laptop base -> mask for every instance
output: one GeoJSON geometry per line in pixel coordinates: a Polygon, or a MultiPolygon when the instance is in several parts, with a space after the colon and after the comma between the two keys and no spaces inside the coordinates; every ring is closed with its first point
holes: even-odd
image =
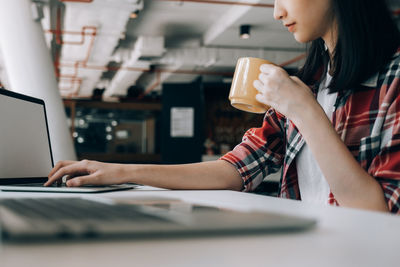
{"type": "Polygon", "coordinates": [[[47,187],[43,186],[43,182],[39,184],[29,184],[7,185],[0,185],[0,191],[21,192],[37,192],[60,193],[101,193],[114,191],[129,190],[134,188],[138,186],[133,184],[113,185],[105,186],[94,186],[90,185],[79,187],[68,187],[64,184],[60,186],[51,186],[47,187]]]}

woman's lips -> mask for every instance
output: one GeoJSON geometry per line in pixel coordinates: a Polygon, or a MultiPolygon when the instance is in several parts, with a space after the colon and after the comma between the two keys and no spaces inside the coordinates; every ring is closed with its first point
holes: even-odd
{"type": "Polygon", "coordinates": [[[294,27],[296,23],[292,23],[284,25],[287,27],[289,32],[293,32],[294,31],[294,27]]]}

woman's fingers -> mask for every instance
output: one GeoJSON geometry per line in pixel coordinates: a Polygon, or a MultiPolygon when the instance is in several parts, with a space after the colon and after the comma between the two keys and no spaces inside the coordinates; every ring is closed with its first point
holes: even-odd
{"type": "Polygon", "coordinates": [[[49,175],[48,180],[44,185],[44,186],[48,186],[61,179],[66,175],[74,176],[84,174],[88,174],[89,172],[87,166],[87,162],[85,161],[82,161],[78,162],[61,162],[58,166],[54,168],[54,172],[52,171],[49,175]]]}
{"type": "Polygon", "coordinates": [[[49,174],[48,176],[51,176],[55,174],[53,173],[56,173],[58,169],[59,169],[64,166],[74,163],[76,161],[59,161],[53,168],[49,174]]]}
{"type": "Polygon", "coordinates": [[[253,82],[253,86],[261,93],[263,92],[263,84],[260,80],[256,80],[253,82]]]}
{"type": "Polygon", "coordinates": [[[83,176],[74,177],[67,181],[66,184],[69,187],[78,187],[83,185],[92,184],[93,184],[94,177],[92,173],[91,175],[87,175],[83,176]]]}
{"type": "Polygon", "coordinates": [[[261,94],[257,94],[256,96],[256,100],[261,103],[268,105],[270,104],[266,101],[266,100],[264,96],[261,94]]]}
{"type": "Polygon", "coordinates": [[[280,68],[281,67],[271,64],[262,64],[260,67],[260,71],[264,73],[268,73],[275,70],[280,68]]]}
{"type": "Polygon", "coordinates": [[[296,76],[290,76],[291,80],[297,84],[300,85],[304,85],[303,81],[299,78],[296,76]]]}
{"type": "Polygon", "coordinates": [[[258,78],[259,80],[260,81],[265,84],[269,81],[269,75],[265,73],[260,73],[258,78]]]}

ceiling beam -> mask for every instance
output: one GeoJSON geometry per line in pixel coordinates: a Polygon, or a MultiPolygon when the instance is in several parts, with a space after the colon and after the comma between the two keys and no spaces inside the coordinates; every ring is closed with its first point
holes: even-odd
{"type": "Polygon", "coordinates": [[[256,7],[273,8],[274,6],[274,4],[253,3],[249,2],[241,2],[237,1],[233,2],[229,1],[209,0],[159,0],[159,1],[178,2],[183,3],[181,2],[186,2],[204,4],[216,4],[229,5],[248,6],[256,7]]]}

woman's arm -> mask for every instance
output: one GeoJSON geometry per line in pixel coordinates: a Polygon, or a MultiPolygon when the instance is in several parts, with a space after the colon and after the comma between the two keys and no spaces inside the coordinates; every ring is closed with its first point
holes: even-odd
{"type": "Polygon", "coordinates": [[[67,174],[67,186],[79,186],[88,184],[97,185],[130,183],[135,183],[171,189],[222,189],[241,190],[243,187],[243,182],[236,168],[228,162],[221,160],[190,164],[175,165],[115,164],[84,160],[79,162],[73,161],[60,161],[49,174],[49,180],[44,184],[47,186],[61,179],[67,174]]]}
{"type": "Polygon", "coordinates": [[[331,190],[339,204],[343,206],[359,208],[382,211],[388,211],[388,208],[381,185],[360,166],[346,146],[340,138],[322,109],[319,105],[310,105],[308,109],[304,110],[301,115],[297,118],[295,123],[313,154],[317,162],[329,185],[331,190]],[[317,121],[318,125],[315,125],[317,121]]]}
{"type": "Polygon", "coordinates": [[[287,117],[295,124],[305,140],[316,160],[329,185],[331,190],[339,204],[343,206],[385,211],[389,211],[388,210],[383,191],[379,183],[363,169],[350,152],[338,135],[321,107],[316,100],[311,91],[301,80],[296,77],[290,77],[283,69],[270,64],[260,66],[262,72],[258,80],[253,85],[261,92],[257,96],[257,100],[272,107],[287,117]]]}

